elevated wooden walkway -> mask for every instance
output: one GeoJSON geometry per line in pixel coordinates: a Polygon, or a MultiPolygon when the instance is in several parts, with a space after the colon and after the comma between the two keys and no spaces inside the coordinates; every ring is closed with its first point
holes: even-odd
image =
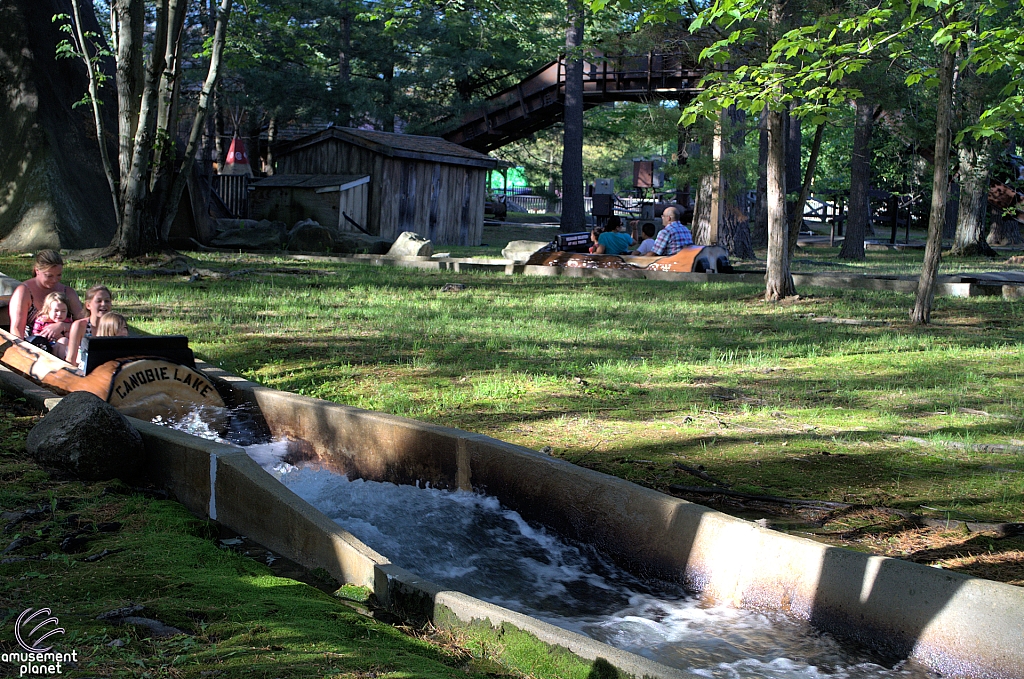
{"type": "MultiPolygon", "coordinates": [[[[469,112],[443,136],[447,140],[484,153],[525,137],[562,120],[564,107],[565,61],[562,57],[529,75],[517,84],[489,98],[484,104],[469,112]]],[[[584,61],[584,108],[591,108],[605,102],[624,101],[645,101],[665,99],[689,99],[698,91],[697,84],[704,73],[689,54],[666,54],[652,52],[639,56],[609,56],[597,53],[584,61]]]]}

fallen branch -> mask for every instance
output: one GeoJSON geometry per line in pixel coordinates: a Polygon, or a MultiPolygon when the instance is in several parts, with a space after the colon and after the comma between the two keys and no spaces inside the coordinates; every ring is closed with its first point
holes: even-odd
{"type": "Polygon", "coordinates": [[[797,506],[814,507],[825,509],[848,509],[856,506],[851,504],[814,500],[805,500],[747,493],[722,488],[694,487],[673,484],[668,487],[674,492],[694,494],[719,495],[749,500],[797,506]]]}
{"type": "Polygon", "coordinates": [[[102,559],[107,556],[118,553],[124,551],[123,548],[118,548],[113,550],[109,550],[105,549],[98,553],[87,557],[81,560],[87,562],[93,563],[98,561],[102,559]]]}
{"type": "Polygon", "coordinates": [[[892,324],[888,321],[875,320],[867,319],[853,319],[833,317],[815,316],[810,319],[816,323],[826,323],[847,325],[860,326],[887,326],[892,324]]]}
{"type": "Polygon", "coordinates": [[[718,480],[708,474],[702,465],[695,468],[680,462],[675,462],[673,466],[689,474],[723,488],[727,488],[731,487],[731,484],[718,480]]]}

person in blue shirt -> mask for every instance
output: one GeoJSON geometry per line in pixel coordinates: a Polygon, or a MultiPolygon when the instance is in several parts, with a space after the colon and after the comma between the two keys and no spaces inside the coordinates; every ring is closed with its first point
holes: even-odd
{"type": "Polygon", "coordinates": [[[626,231],[626,227],[618,216],[612,216],[608,218],[604,233],[600,234],[597,246],[594,251],[594,254],[601,254],[618,255],[627,254],[633,244],[633,239],[626,231]]]}

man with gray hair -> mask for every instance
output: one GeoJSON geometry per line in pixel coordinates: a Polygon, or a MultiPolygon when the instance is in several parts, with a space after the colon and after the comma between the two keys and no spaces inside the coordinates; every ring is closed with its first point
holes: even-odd
{"type": "Polygon", "coordinates": [[[679,209],[671,205],[663,210],[662,219],[664,227],[658,234],[650,253],[651,256],[667,256],[675,254],[684,248],[693,244],[692,234],[689,229],[679,221],[679,209]]]}

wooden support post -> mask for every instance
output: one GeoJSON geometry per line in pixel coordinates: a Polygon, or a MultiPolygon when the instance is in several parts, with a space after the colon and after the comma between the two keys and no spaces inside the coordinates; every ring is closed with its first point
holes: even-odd
{"type": "Polygon", "coordinates": [[[835,243],[836,231],[836,225],[838,213],[837,205],[833,203],[834,212],[830,221],[830,234],[829,247],[834,247],[835,243]]]}
{"type": "Polygon", "coordinates": [[[906,223],[905,238],[905,242],[909,245],[910,241],[909,240],[909,236],[911,217],[911,210],[908,206],[908,211],[906,223]]]}
{"type": "Polygon", "coordinates": [[[890,194],[888,209],[890,210],[891,234],[890,244],[895,244],[898,224],[899,197],[895,194],[890,194]]]}

